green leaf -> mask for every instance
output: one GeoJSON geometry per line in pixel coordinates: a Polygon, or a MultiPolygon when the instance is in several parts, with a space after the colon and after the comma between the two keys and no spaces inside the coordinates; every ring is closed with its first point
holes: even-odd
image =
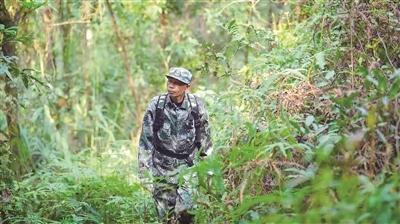
{"type": "Polygon", "coordinates": [[[34,47],[32,43],[29,41],[32,41],[34,38],[27,36],[22,36],[24,37],[20,37],[16,38],[16,40],[22,43],[31,47],[34,47]]]}
{"type": "Polygon", "coordinates": [[[339,60],[342,56],[342,50],[341,52],[340,48],[338,48],[335,55],[334,60],[334,62],[335,68],[339,60]]]}
{"type": "Polygon", "coordinates": [[[29,78],[33,79],[37,82],[44,86],[45,86],[44,82],[39,79],[36,77],[32,75],[29,75],[29,78]]]}
{"type": "Polygon", "coordinates": [[[329,80],[333,78],[335,74],[336,73],[332,70],[330,70],[330,72],[329,70],[325,76],[325,78],[329,80]]]}
{"type": "Polygon", "coordinates": [[[4,34],[14,37],[17,35],[18,27],[19,26],[13,26],[11,27],[10,27],[4,30],[3,31],[4,34]]]}
{"type": "Polygon", "coordinates": [[[8,69],[7,66],[4,70],[4,71],[10,79],[11,80],[13,80],[12,75],[8,69]]]}
{"type": "Polygon", "coordinates": [[[369,72],[367,68],[363,66],[360,66],[356,69],[358,70],[357,73],[362,76],[365,77],[369,74],[369,72]]]}
{"type": "Polygon", "coordinates": [[[13,81],[13,77],[12,77],[10,72],[8,71],[8,67],[5,63],[1,63],[0,66],[0,75],[4,74],[8,74],[7,75],[11,81],[12,79],[13,81]]]}
{"type": "Polygon", "coordinates": [[[319,82],[315,85],[318,87],[322,87],[325,86],[329,84],[329,82],[319,82]]]}
{"type": "Polygon", "coordinates": [[[20,73],[20,70],[18,68],[14,67],[12,67],[15,77],[18,77],[20,73]]]}
{"type": "Polygon", "coordinates": [[[250,216],[253,222],[255,220],[259,220],[260,218],[259,213],[257,212],[253,212],[255,211],[250,210],[250,216]]]}
{"type": "Polygon", "coordinates": [[[385,106],[387,106],[389,102],[388,98],[389,97],[386,96],[382,97],[382,104],[385,106]]]}
{"type": "Polygon", "coordinates": [[[359,223],[363,223],[363,222],[365,219],[370,217],[372,215],[369,213],[365,213],[359,217],[356,222],[359,223]]]}
{"type": "Polygon", "coordinates": [[[316,59],[316,63],[319,67],[320,69],[324,69],[325,65],[326,65],[325,56],[324,52],[320,52],[315,55],[316,59]]]}
{"type": "Polygon", "coordinates": [[[28,85],[28,81],[29,83],[28,77],[25,73],[21,73],[22,76],[21,77],[25,87],[26,88],[30,87],[28,85]]]}
{"type": "Polygon", "coordinates": [[[400,78],[397,78],[392,84],[390,88],[389,89],[388,94],[388,98],[391,99],[397,94],[399,93],[400,87],[400,78]]]}
{"type": "Polygon", "coordinates": [[[235,20],[232,20],[227,27],[228,28],[228,32],[233,35],[237,34],[237,25],[235,20]]]}
{"type": "Polygon", "coordinates": [[[20,3],[25,7],[29,9],[35,9],[47,4],[48,1],[46,0],[32,0],[34,1],[28,0],[19,0],[20,3]]]}
{"type": "Polygon", "coordinates": [[[385,144],[387,143],[386,137],[384,135],[381,131],[377,130],[376,131],[378,135],[385,144]]]}
{"type": "Polygon", "coordinates": [[[380,92],[385,92],[385,90],[387,86],[387,81],[386,77],[382,76],[378,78],[378,83],[379,89],[382,91],[380,92]]]}
{"type": "Polygon", "coordinates": [[[239,224],[249,224],[249,222],[245,219],[241,219],[239,222],[239,224]]]}
{"type": "Polygon", "coordinates": [[[6,128],[8,124],[7,121],[6,116],[3,111],[0,111],[0,131],[4,131],[6,128]]]}
{"type": "Polygon", "coordinates": [[[271,203],[275,202],[279,202],[283,199],[282,198],[280,195],[272,194],[266,194],[268,195],[263,195],[254,197],[250,200],[243,202],[244,203],[236,207],[234,212],[233,213],[234,215],[239,216],[243,214],[251,208],[251,207],[261,203],[269,202],[271,203]]]}
{"type": "Polygon", "coordinates": [[[368,80],[374,84],[376,86],[380,85],[379,84],[377,80],[373,77],[370,75],[368,75],[366,76],[367,80],[368,80]]]}
{"type": "Polygon", "coordinates": [[[306,118],[306,119],[305,123],[307,127],[311,125],[314,121],[315,120],[314,116],[310,115],[306,118]]]}
{"type": "Polygon", "coordinates": [[[292,120],[289,120],[289,122],[296,130],[301,131],[300,129],[300,125],[296,122],[292,120]]]}

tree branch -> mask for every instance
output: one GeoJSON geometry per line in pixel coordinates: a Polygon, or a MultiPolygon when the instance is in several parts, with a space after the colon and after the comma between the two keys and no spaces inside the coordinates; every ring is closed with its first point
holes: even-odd
{"type": "Polygon", "coordinates": [[[122,36],[113,11],[110,3],[109,0],[106,0],[107,7],[111,15],[112,20],[114,25],[114,29],[117,34],[118,38],[118,43],[122,50],[122,57],[124,65],[124,68],[126,72],[128,80],[129,85],[131,89],[133,97],[135,101],[136,105],[136,111],[137,121],[139,126],[138,133],[140,133],[141,125],[141,115],[140,102],[135,90],[135,86],[131,71],[128,63],[128,59],[124,42],[124,38],[122,36]]]}
{"type": "Polygon", "coordinates": [[[69,21],[69,20],[64,22],[58,23],[54,23],[50,26],[60,26],[74,24],[89,24],[90,22],[89,20],[85,20],[73,21],[69,21]]]}
{"type": "Polygon", "coordinates": [[[6,28],[10,27],[10,26],[12,22],[10,15],[8,12],[8,11],[5,6],[4,0],[0,0],[0,24],[4,24],[6,28]]]}

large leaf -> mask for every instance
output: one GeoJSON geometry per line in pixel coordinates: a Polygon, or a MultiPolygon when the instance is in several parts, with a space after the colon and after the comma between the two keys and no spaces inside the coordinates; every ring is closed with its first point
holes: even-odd
{"type": "Polygon", "coordinates": [[[310,115],[306,118],[306,119],[305,123],[307,127],[311,125],[314,121],[315,120],[314,116],[310,115]]]}

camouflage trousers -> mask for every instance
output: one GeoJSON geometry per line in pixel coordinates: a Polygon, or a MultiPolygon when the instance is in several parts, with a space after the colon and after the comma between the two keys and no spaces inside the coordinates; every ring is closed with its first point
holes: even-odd
{"type": "Polygon", "coordinates": [[[186,211],[194,209],[193,203],[195,191],[191,187],[179,186],[176,184],[162,183],[154,186],[153,193],[153,198],[155,202],[156,207],[159,221],[163,223],[178,223],[182,224],[187,223],[194,223],[194,216],[186,211]]]}

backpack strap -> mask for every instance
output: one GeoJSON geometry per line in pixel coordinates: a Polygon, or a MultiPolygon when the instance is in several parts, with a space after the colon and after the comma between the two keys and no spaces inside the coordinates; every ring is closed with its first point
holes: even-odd
{"type": "Polygon", "coordinates": [[[164,111],[166,103],[166,100],[167,94],[162,94],[160,95],[159,96],[157,102],[156,114],[155,115],[153,126],[153,133],[155,134],[160,130],[163,125],[164,121],[164,111]]]}
{"type": "Polygon", "coordinates": [[[201,144],[201,131],[200,129],[202,125],[201,121],[199,117],[199,111],[197,97],[193,94],[187,94],[188,96],[191,109],[191,115],[192,115],[194,119],[195,129],[195,144],[197,144],[197,147],[200,148],[201,144]]]}

